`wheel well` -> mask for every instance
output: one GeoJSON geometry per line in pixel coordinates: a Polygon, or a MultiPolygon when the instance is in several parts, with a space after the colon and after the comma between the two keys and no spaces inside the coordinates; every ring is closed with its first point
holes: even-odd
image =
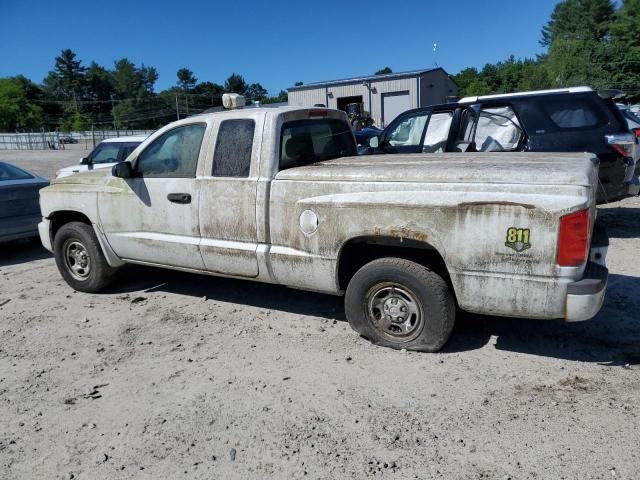
{"type": "Polygon", "coordinates": [[[52,214],[49,218],[51,222],[51,239],[53,240],[58,230],[64,225],[68,223],[76,221],[84,223],[88,225],[93,225],[89,218],[85,215],[79,212],[73,211],[60,211],[52,214]]]}
{"type": "Polygon", "coordinates": [[[438,251],[428,243],[409,239],[402,239],[395,237],[361,237],[350,240],[342,247],[339,257],[338,266],[338,282],[341,290],[345,290],[352,276],[364,265],[376,259],[386,257],[398,257],[414,261],[427,267],[438,274],[450,284],[450,280],[444,260],[438,251]]]}

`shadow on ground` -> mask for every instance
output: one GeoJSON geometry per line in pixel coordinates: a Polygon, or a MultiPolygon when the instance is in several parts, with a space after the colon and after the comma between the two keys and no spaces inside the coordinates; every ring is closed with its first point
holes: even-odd
{"type": "Polygon", "coordinates": [[[304,315],[324,317],[341,321],[345,320],[342,297],[296,290],[281,286],[241,280],[187,273],[155,268],[128,265],[119,272],[114,287],[104,293],[112,293],[152,292],[157,291],[201,298],[206,296],[209,300],[254,306],[260,308],[277,310],[304,315]]]}
{"type": "Polygon", "coordinates": [[[48,258],[53,258],[52,254],[43,248],[39,240],[32,240],[18,240],[0,244],[0,267],[22,264],[37,260],[48,258]]]}
{"type": "Polygon", "coordinates": [[[594,319],[585,322],[571,323],[567,322],[495,317],[469,314],[463,314],[459,317],[450,342],[444,351],[465,351],[480,348],[490,342],[492,336],[496,337],[495,349],[576,361],[593,362],[614,366],[627,365],[640,365],[640,299],[632,293],[640,291],[640,278],[613,274],[609,278],[609,285],[603,309],[594,319]]]}
{"type": "MultiPolygon", "coordinates": [[[[634,298],[632,292],[640,290],[640,278],[610,274],[609,289],[603,310],[594,320],[579,323],[495,317],[460,313],[451,339],[445,348],[444,352],[460,352],[479,349],[488,344],[493,336],[497,337],[495,349],[577,361],[594,362],[610,365],[640,364],[640,304],[640,298],[634,298]]],[[[212,301],[246,304],[256,307],[345,321],[342,297],[306,292],[273,285],[134,266],[128,266],[121,271],[117,282],[120,286],[105,293],[153,292],[157,291],[201,298],[205,296],[212,301]]]]}

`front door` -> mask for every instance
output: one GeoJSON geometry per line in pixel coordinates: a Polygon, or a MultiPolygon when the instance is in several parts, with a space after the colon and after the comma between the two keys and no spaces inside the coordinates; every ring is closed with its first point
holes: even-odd
{"type": "Polygon", "coordinates": [[[200,232],[199,219],[200,186],[195,177],[203,139],[207,124],[202,122],[178,126],[162,134],[148,145],[134,161],[135,179],[112,178],[99,197],[98,206],[101,225],[109,243],[117,255],[124,259],[177,267],[204,270],[204,264],[199,251],[200,232]]]}

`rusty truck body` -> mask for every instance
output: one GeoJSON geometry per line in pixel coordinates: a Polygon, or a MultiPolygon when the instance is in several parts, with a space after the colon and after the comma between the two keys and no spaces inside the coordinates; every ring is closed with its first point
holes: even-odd
{"type": "Polygon", "coordinates": [[[62,178],[40,192],[43,221],[39,227],[42,244],[54,254],[62,276],[74,289],[93,292],[107,287],[116,269],[127,262],[252,280],[345,296],[346,317],[355,330],[378,345],[434,352],[444,345],[452,329],[457,309],[492,315],[578,321],[592,318],[602,306],[607,278],[603,249],[590,245],[596,213],[597,160],[588,154],[477,153],[432,155],[356,156],[355,142],[345,114],[336,110],[292,108],[264,109],[255,108],[195,116],[171,124],[154,133],[112,171],[98,171],[62,178]]]}

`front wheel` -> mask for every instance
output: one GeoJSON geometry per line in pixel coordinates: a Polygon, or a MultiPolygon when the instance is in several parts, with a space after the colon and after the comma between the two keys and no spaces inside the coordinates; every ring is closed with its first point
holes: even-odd
{"type": "Polygon", "coordinates": [[[76,290],[90,293],[94,293],[104,289],[111,283],[116,270],[108,264],[100,247],[98,240],[92,227],[82,222],[71,222],[62,226],[55,235],[53,247],[57,266],[62,276],[69,285],[76,290]]]}
{"type": "Polygon", "coordinates": [[[433,352],[440,350],[447,341],[452,331],[455,319],[455,302],[447,284],[439,275],[420,264],[402,258],[381,258],[367,264],[357,271],[349,283],[345,298],[345,308],[348,321],[354,330],[375,344],[400,349],[433,352]]]}

